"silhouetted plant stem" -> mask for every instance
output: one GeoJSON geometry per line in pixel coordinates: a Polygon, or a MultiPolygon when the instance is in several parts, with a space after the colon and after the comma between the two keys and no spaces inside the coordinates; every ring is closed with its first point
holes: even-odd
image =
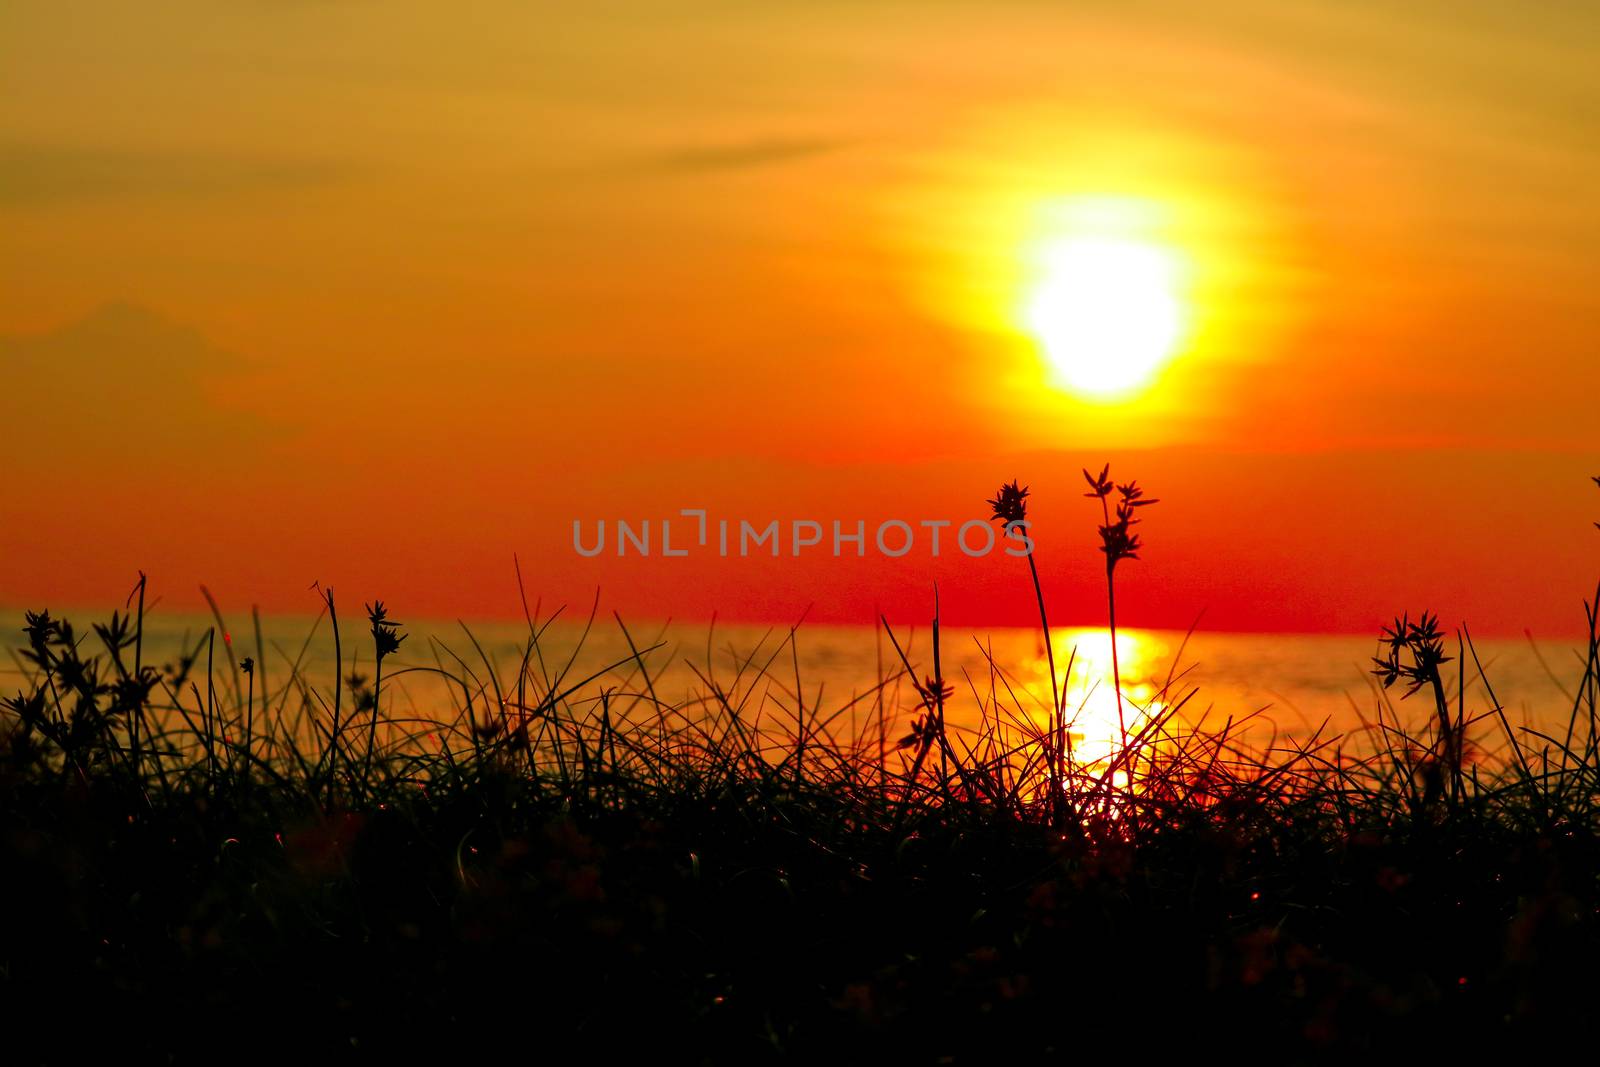
{"type": "MultiPolygon", "coordinates": [[[[1114,577],[1116,561],[1115,557],[1108,553],[1106,567],[1108,602],[1108,622],[1113,670],[1113,676],[1118,718],[1120,744],[1126,748],[1128,739],[1120,680],[1120,664],[1117,640],[1115,581],[1114,577]]],[[[1109,509],[1103,496],[1102,505],[1107,525],[1110,525],[1109,509]]]]}
{"type": "Polygon", "coordinates": [[[1108,561],[1107,570],[1108,616],[1108,629],[1110,642],[1119,731],[1119,754],[1126,757],[1125,770],[1131,812],[1134,776],[1134,753],[1128,752],[1128,736],[1120,678],[1120,661],[1118,649],[1114,571],[1114,563],[1108,561]]]}
{"type": "MultiPolygon", "coordinates": [[[[1065,711],[1053,653],[1053,641],[1032,544],[1026,554],[1040,618],[1051,684],[1052,695],[1045,755],[1050,802],[1047,806],[1052,821],[1059,822],[1062,811],[1064,788],[1065,711]]],[[[1002,485],[994,498],[988,501],[992,509],[992,518],[1000,520],[1004,534],[1026,538],[1026,499],[1030,491],[1015,479],[1010,483],[1002,485]]]]}
{"type": "Polygon", "coordinates": [[[250,765],[252,745],[254,709],[253,700],[255,661],[248,656],[241,665],[247,675],[246,700],[246,709],[242,748],[244,760],[244,770],[241,784],[248,786],[250,775],[250,765]]]}
{"type": "Polygon", "coordinates": [[[215,752],[216,715],[214,677],[214,648],[216,629],[212,628],[207,635],[207,688],[204,703],[202,707],[204,730],[204,741],[212,783],[216,781],[217,763],[215,752]]]}
{"type": "Polygon", "coordinates": [[[1120,680],[1120,659],[1117,647],[1115,590],[1115,568],[1122,559],[1139,559],[1140,536],[1131,529],[1141,521],[1135,517],[1137,509],[1156,504],[1157,500],[1144,498],[1143,490],[1134,482],[1115,484],[1109,477],[1109,463],[1097,476],[1084,469],[1083,474],[1091,489],[1087,495],[1098,499],[1102,507],[1103,524],[1098,528],[1102,542],[1100,550],[1105,554],[1108,598],[1108,623],[1113,664],[1113,680],[1116,698],[1119,729],[1119,760],[1125,761],[1130,818],[1133,810],[1135,759],[1137,752],[1128,752],[1129,739],[1120,680]],[[1114,521],[1108,499],[1114,488],[1119,496],[1114,521]]]}
{"type": "Polygon", "coordinates": [[[369,771],[373,761],[376,729],[381,703],[381,692],[383,657],[381,651],[376,658],[374,671],[373,704],[369,723],[368,740],[362,773],[362,783],[365,790],[369,771]]]}
{"type": "MultiPolygon", "coordinates": [[[[1052,796],[1059,789],[1064,772],[1062,765],[1061,737],[1064,733],[1064,712],[1053,653],[1053,641],[1040,580],[1033,554],[1030,550],[1027,558],[1040,618],[1052,688],[1052,700],[1050,720],[1050,739],[1046,755],[1049,762],[1052,796]]],[[[1052,811],[1056,802],[1052,798],[1052,811]]]]}
{"type": "Polygon", "coordinates": [[[1424,687],[1431,687],[1438,721],[1438,739],[1431,748],[1425,768],[1423,807],[1442,797],[1453,805],[1461,789],[1460,767],[1461,759],[1460,732],[1452,727],[1448,701],[1444,693],[1439,667],[1452,659],[1445,655],[1437,617],[1424,611],[1418,622],[1411,622],[1408,615],[1396,619],[1393,625],[1384,629],[1381,640],[1389,649],[1385,655],[1373,658],[1376,668],[1372,673],[1380,678],[1385,690],[1404,678],[1409,684],[1401,699],[1411,696],[1424,687]],[[1402,652],[1410,656],[1409,664],[1402,656],[1402,652]]]}
{"type": "Polygon", "coordinates": [[[334,695],[334,705],[329,740],[327,790],[326,804],[330,809],[333,805],[335,781],[339,749],[342,672],[342,650],[333,589],[329,588],[324,595],[329,611],[335,648],[334,695]]]}
{"type": "MultiPolygon", "coordinates": [[[[944,732],[944,701],[954,691],[942,680],[939,647],[937,589],[935,588],[934,645],[935,675],[919,684],[909,660],[885,617],[880,615],[880,621],[919,697],[924,714],[914,722],[911,733],[899,741],[898,748],[916,747],[917,751],[898,808],[893,825],[897,834],[911,802],[917,780],[928,753],[935,742],[940,744],[942,766],[947,768],[946,759],[954,762],[958,773],[971,790],[964,767],[951,748],[944,732]]],[[[949,801],[948,778],[941,782],[941,791],[949,801]]]]}
{"type": "MultiPolygon", "coordinates": [[[[1104,544],[1102,549],[1106,557],[1106,575],[1108,610],[1108,629],[1113,669],[1113,686],[1115,695],[1119,733],[1118,759],[1124,759],[1130,799],[1132,794],[1133,770],[1131,755],[1127,753],[1128,737],[1120,678],[1120,664],[1117,637],[1115,586],[1115,569],[1118,557],[1111,547],[1108,531],[1115,529],[1112,523],[1107,492],[1099,492],[1098,496],[1101,504],[1104,524],[1101,529],[1104,544]]],[[[1105,475],[1103,471],[1102,482],[1105,489],[1109,491],[1110,483],[1104,481],[1105,475]]],[[[1108,791],[1114,787],[1114,781],[1108,784],[1108,791]]]]}
{"type": "MultiPolygon", "coordinates": [[[[270,691],[265,671],[265,655],[261,627],[259,607],[252,604],[252,618],[256,649],[256,656],[250,659],[251,667],[249,682],[251,695],[253,698],[254,675],[259,671],[263,679],[263,712],[270,697],[270,691]]],[[[251,764],[254,757],[254,719],[253,700],[247,704],[245,736],[246,777],[245,783],[247,790],[252,769],[251,764]]]]}
{"type": "Polygon", "coordinates": [[[1591,743],[1600,744],[1600,705],[1600,585],[1597,586],[1593,600],[1586,607],[1586,614],[1589,627],[1584,686],[1580,687],[1580,702],[1587,693],[1589,736],[1591,743]]]}
{"type": "Polygon", "coordinates": [[[940,775],[941,787],[948,797],[948,772],[950,748],[945,730],[945,720],[944,703],[946,694],[942,679],[940,623],[937,585],[934,591],[935,609],[932,625],[932,646],[935,670],[933,691],[934,705],[930,712],[935,716],[937,735],[941,752],[940,765],[940,775]]]}
{"type": "MultiPolygon", "coordinates": [[[[368,615],[375,652],[375,675],[366,754],[362,769],[362,788],[364,792],[367,787],[371,770],[374,764],[375,736],[381,704],[382,665],[387,656],[397,651],[404,638],[399,632],[397,623],[389,620],[383,603],[380,599],[367,607],[368,615]]],[[[500,714],[504,716],[504,699],[500,703],[500,714]]]]}
{"type": "Polygon", "coordinates": [[[1547,788],[1540,778],[1535,776],[1522,746],[1505,713],[1504,707],[1496,695],[1492,684],[1478,655],[1468,627],[1464,622],[1465,647],[1472,657],[1476,673],[1482,682],[1490,703],[1510,744],[1514,759],[1514,768],[1520,775],[1521,781],[1529,796],[1538,800],[1537,820],[1541,826],[1549,827],[1549,796],[1547,788]]]}
{"type": "Polygon", "coordinates": [[[874,695],[874,711],[877,724],[876,734],[877,746],[877,778],[881,782],[885,777],[887,746],[887,727],[885,717],[884,687],[885,683],[881,637],[881,633],[874,629],[874,645],[877,686],[874,695]]]}
{"type": "Polygon", "coordinates": [[[1429,680],[1435,699],[1440,731],[1444,772],[1448,777],[1447,801],[1453,805],[1459,799],[1460,787],[1461,759],[1450,714],[1449,703],[1443,688],[1440,672],[1436,667],[1431,670],[1429,680]]]}
{"type": "MultiPolygon", "coordinates": [[[[147,577],[141,570],[136,588],[137,602],[135,625],[135,653],[134,678],[142,678],[142,661],[143,623],[147,577]]],[[[144,717],[144,708],[142,700],[134,715],[129,716],[130,745],[136,776],[142,777],[142,761],[140,745],[140,733],[148,734],[144,717]]]]}

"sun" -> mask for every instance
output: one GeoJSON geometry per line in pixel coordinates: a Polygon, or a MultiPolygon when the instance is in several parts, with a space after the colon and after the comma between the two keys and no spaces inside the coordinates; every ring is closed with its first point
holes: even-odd
{"type": "Polygon", "coordinates": [[[1025,326],[1040,347],[1061,386],[1091,400],[1121,399],[1146,387],[1179,350],[1186,330],[1183,257],[1173,248],[1136,233],[1105,232],[1103,226],[1063,233],[1041,242],[1035,254],[1035,275],[1024,309],[1025,326]]]}

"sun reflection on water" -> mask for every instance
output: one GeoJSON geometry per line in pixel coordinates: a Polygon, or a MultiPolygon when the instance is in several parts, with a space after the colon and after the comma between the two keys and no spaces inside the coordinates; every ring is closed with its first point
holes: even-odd
{"type": "MultiPolygon", "coordinates": [[[[1055,630],[1052,636],[1057,667],[1067,677],[1063,697],[1071,755],[1075,765],[1091,769],[1105,764],[1123,745],[1123,730],[1132,739],[1165,709],[1166,684],[1174,651],[1160,634],[1130,629],[1119,630],[1116,641],[1116,665],[1121,674],[1122,710],[1120,723],[1110,634],[1102,629],[1070,628],[1055,630]]],[[[1046,693],[1049,687],[1048,663],[1041,646],[1032,666],[1046,693]]]]}

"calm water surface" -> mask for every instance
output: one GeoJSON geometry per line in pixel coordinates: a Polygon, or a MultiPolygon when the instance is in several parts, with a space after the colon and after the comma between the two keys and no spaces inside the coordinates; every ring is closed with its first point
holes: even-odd
{"type": "MultiPolygon", "coordinates": [[[[536,703],[543,693],[585,683],[572,695],[577,708],[597,707],[601,690],[609,692],[614,715],[653,715],[656,703],[708,708],[719,690],[751,721],[793,722],[797,681],[806,708],[820,708],[840,734],[874,729],[881,713],[892,732],[910,721],[918,701],[884,632],[867,627],[803,625],[790,646],[788,627],[630,624],[627,635],[608,617],[586,632],[580,620],[550,622],[531,651],[526,622],[408,624],[401,653],[385,664],[384,701],[391,713],[452,720],[468,702],[483,713],[500,701],[536,703]]],[[[1429,712],[1425,694],[1400,702],[1398,689],[1384,697],[1368,672],[1378,644],[1372,636],[1276,635],[1126,630],[1118,638],[1124,691],[1132,713],[1190,696],[1182,711],[1188,721],[1250,720],[1253,739],[1306,738],[1318,731],[1356,735],[1383,713],[1420,726],[1429,712]]],[[[974,725],[984,713],[1043,720],[1051,688],[1043,644],[1037,630],[949,628],[940,635],[940,662],[945,681],[956,689],[946,713],[952,725],[974,725]]],[[[329,693],[335,673],[332,629],[326,619],[268,617],[257,626],[246,616],[225,619],[211,648],[220,692],[234,684],[233,660],[249,655],[264,665],[255,684],[275,694],[329,693]]],[[[1576,643],[1480,640],[1477,655],[1512,725],[1550,730],[1564,726],[1583,664],[1576,643]]],[[[1058,673],[1073,665],[1064,688],[1080,746],[1107,745],[1117,729],[1109,640],[1102,631],[1063,629],[1054,634],[1058,673]]],[[[213,619],[197,615],[154,614],[148,620],[144,659],[159,666],[195,655],[203,671],[213,619]]],[[[364,618],[342,621],[343,676],[372,674],[372,652],[364,618]]],[[[896,635],[919,678],[934,675],[930,627],[900,629],[896,635]]],[[[1469,651],[1465,685],[1469,715],[1493,710],[1469,651]]],[[[23,669],[12,655],[0,667],[0,687],[12,692],[23,684],[23,669]]],[[[11,651],[21,642],[20,629],[4,639],[11,651]]],[[[1448,664],[1452,695],[1457,683],[1455,662],[1448,664]]],[[[85,646],[100,647],[91,632],[85,646]]]]}

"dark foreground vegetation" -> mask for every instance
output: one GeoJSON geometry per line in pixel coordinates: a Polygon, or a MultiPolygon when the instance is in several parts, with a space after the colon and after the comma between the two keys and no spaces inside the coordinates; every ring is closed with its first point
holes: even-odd
{"type": "MultiPolygon", "coordinates": [[[[486,1054],[547,1061],[630,1053],[668,1062],[1065,1062],[1096,1055],[1131,1063],[1171,1055],[1281,1063],[1538,1055],[1592,1034],[1600,990],[1600,643],[1594,626],[1569,717],[1549,734],[1513,726],[1496,706],[1468,707],[1462,682],[1478,668],[1467,634],[1447,639],[1432,617],[1399,620],[1384,637],[1374,674],[1412,699],[1413,731],[1382,709],[1361,743],[1321,736],[1291,748],[1251,746],[1236,724],[1194,726],[1177,679],[1149,707],[1124,709],[1126,740],[1115,757],[1085,763],[1074,750],[1073,710],[1060,694],[1023,694],[1000,666],[959,695],[941,673],[937,629],[928,665],[899,660],[877,691],[828,707],[789,672],[793,635],[718,674],[705,662],[696,695],[657,694],[648,646],[597,679],[545,659],[539,617],[529,613],[526,655],[503,676],[477,652],[440,662],[461,697],[434,721],[396,716],[387,695],[403,630],[374,604],[361,642],[374,676],[308,679],[293,656],[244,658],[209,637],[176,664],[144,662],[142,579],[128,611],[84,634],[44,614],[28,614],[22,658],[32,681],[0,711],[0,999],[14,1061],[74,1062],[103,1049],[123,1062],[486,1054]],[[946,702],[976,705],[978,728],[946,727],[946,702]],[[896,683],[911,694],[897,723],[896,683]]],[[[1110,483],[1090,477],[1103,511],[1107,576],[1137,552],[1138,489],[1110,483]]],[[[992,503],[1006,526],[1023,519],[1025,490],[1010,485],[992,503]]],[[[325,595],[342,664],[355,643],[325,595]]]]}

